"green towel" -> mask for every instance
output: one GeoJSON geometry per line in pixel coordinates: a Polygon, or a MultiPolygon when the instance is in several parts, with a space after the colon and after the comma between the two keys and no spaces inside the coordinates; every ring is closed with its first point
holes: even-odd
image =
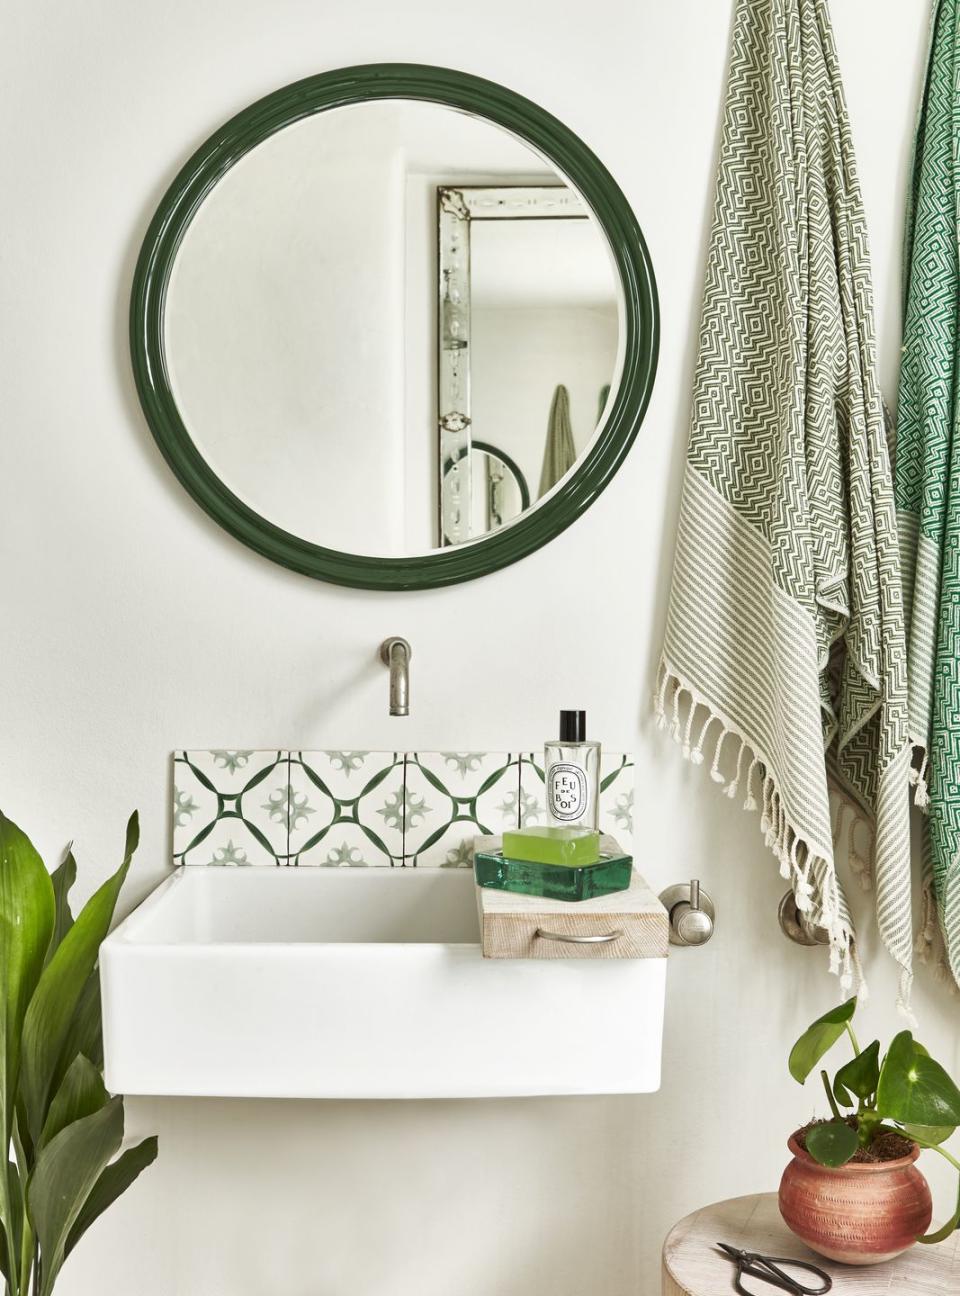
{"type": "Polygon", "coordinates": [[[538,495],[542,497],[573,467],[577,456],[571,425],[568,389],[562,384],[557,386],[552,398],[538,495]]]}
{"type": "MultiPolygon", "coordinates": [[[[896,490],[908,628],[910,734],[918,749],[917,804],[928,812],[926,843],[927,886],[932,881],[951,972],[960,981],[960,630],[960,445],[954,441],[960,416],[957,387],[960,352],[960,268],[958,264],[960,175],[957,152],[960,135],[960,38],[960,4],[955,0],[934,3],[931,49],[920,116],[907,221],[905,255],[905,309],[896,466],[896,490]]],[[[936,922],[927,893],[920,949],[936,943],[936,922]]]]}
{"type": "Polygon", "coordinates": [[[859,974],[850,915],[834,865],[834,839],[843,816],[843,841],[859,858],[873,837],[879,931],[901,969],[900,1003],[909,1002],[912,950],[906,656],[892,473],[876,366],[872,292],[865,220],[826,0],[738,0],[737,4],[673,583],[656,696],[657,713],[696,764],[713,751],[711,775],[748,808],[761,808],[760,826],[803,913],[830,933],[831,966],[849,986],[859,974]]]}

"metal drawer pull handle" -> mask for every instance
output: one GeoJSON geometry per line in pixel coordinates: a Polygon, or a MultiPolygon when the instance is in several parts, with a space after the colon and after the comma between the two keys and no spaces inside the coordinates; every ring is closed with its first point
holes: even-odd
{"type": "Polygon", "coordinates": [[[554,932],[538,927],[535,932],[535,937],[566,943],[585,945],[590,944],[601,944],[614,942],[621,937],[623,931],[618,929],[605,933],[594,935],[576,935],[554,932]]]}

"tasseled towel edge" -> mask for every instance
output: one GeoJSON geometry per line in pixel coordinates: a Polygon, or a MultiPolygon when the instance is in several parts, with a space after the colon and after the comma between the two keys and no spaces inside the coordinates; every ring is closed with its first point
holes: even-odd
{"type": "Polygon", "coordinates": [[[822,864],[825,886],[821,901],[821,921],[829,936],[829,971],[838,976],[843,990],[856,989],[862,1000],[868,995],[855,945],[854,932],[840,917],[839,886],[833,861],[812,849],[788,821],[775,776],[746,737],[664,660],[660,662],[653,707],[658,728],[669,731],[685,758],[697,766],[705,763],[704,745],[714,725],[718,725],[710,770],[711,779],[722,786],[726,797],[734,800],[744,788],[743,810],[760,812],[760,829],[767,845],[779,863],[781,876],[790,882],[799,912],[808,913],[813,907],[813,864],[822,864]],[[726,739],[739,743],[734,776],[729,782],[719,767],[726,739]],[[685,724],[681,717],[681,700],[684,693],[688,698],[685,724]]]}

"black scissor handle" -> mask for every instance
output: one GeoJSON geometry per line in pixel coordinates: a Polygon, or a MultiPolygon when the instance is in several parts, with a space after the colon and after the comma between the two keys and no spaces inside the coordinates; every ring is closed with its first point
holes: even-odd
{"type": "Polygon", "coordinates": [[[751,1275],[791,1293],[791,1296],[823,1296],[832,1289],[832,1279],[823,1271],[811,1263],[787,1257],[771,1257],[759,1254],[746,1253],[742,1258],[738,1271],[738,1290],[743,1292],[739,1279],[744,1274],[751,1275]],[[780,1266],[788,1266],[794,1270],[798,1269],[817,1276],[820,1281],[819,1286],[807,1286],[780,1266]]]}
{"type": "Polygon", "coordinates": [[[823,1296],[832,1289],[832,1279],[822,1270],[810,1263],[790,1257],[771,1257],[736,1249],[728,1244],[717,1245],[736,1263],[735,1289],[742,1296],[757,1296],[756,1292],[743,1287],[741,1280],[745,1274],[787,1292],[792,1296],[823,1296]],[[781,1266],[802,1270],[816,1276],[820,1281],[818,1286],[806,1286],[781,1266]]]}

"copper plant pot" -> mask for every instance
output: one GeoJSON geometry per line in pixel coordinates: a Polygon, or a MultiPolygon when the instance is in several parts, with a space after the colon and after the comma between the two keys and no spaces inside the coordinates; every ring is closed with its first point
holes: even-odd
{"type": "Polygon", "coordinates": [[[884,1162],[848,1164],[834,1169],[819,1165],[797,1142],[795,1133],[787,1142],[793,1158],[784,1171],[779,1190],[779,1208],[786,1225],[813,1250],[830,1259],[853,1265],[870,1265],[890,1260],[908,1249],[929,1227],[932,1215],[931,1194],[926,1179],[914,1165],[920,1150],[916,1143],[908,1156],[884,1162]]]}

